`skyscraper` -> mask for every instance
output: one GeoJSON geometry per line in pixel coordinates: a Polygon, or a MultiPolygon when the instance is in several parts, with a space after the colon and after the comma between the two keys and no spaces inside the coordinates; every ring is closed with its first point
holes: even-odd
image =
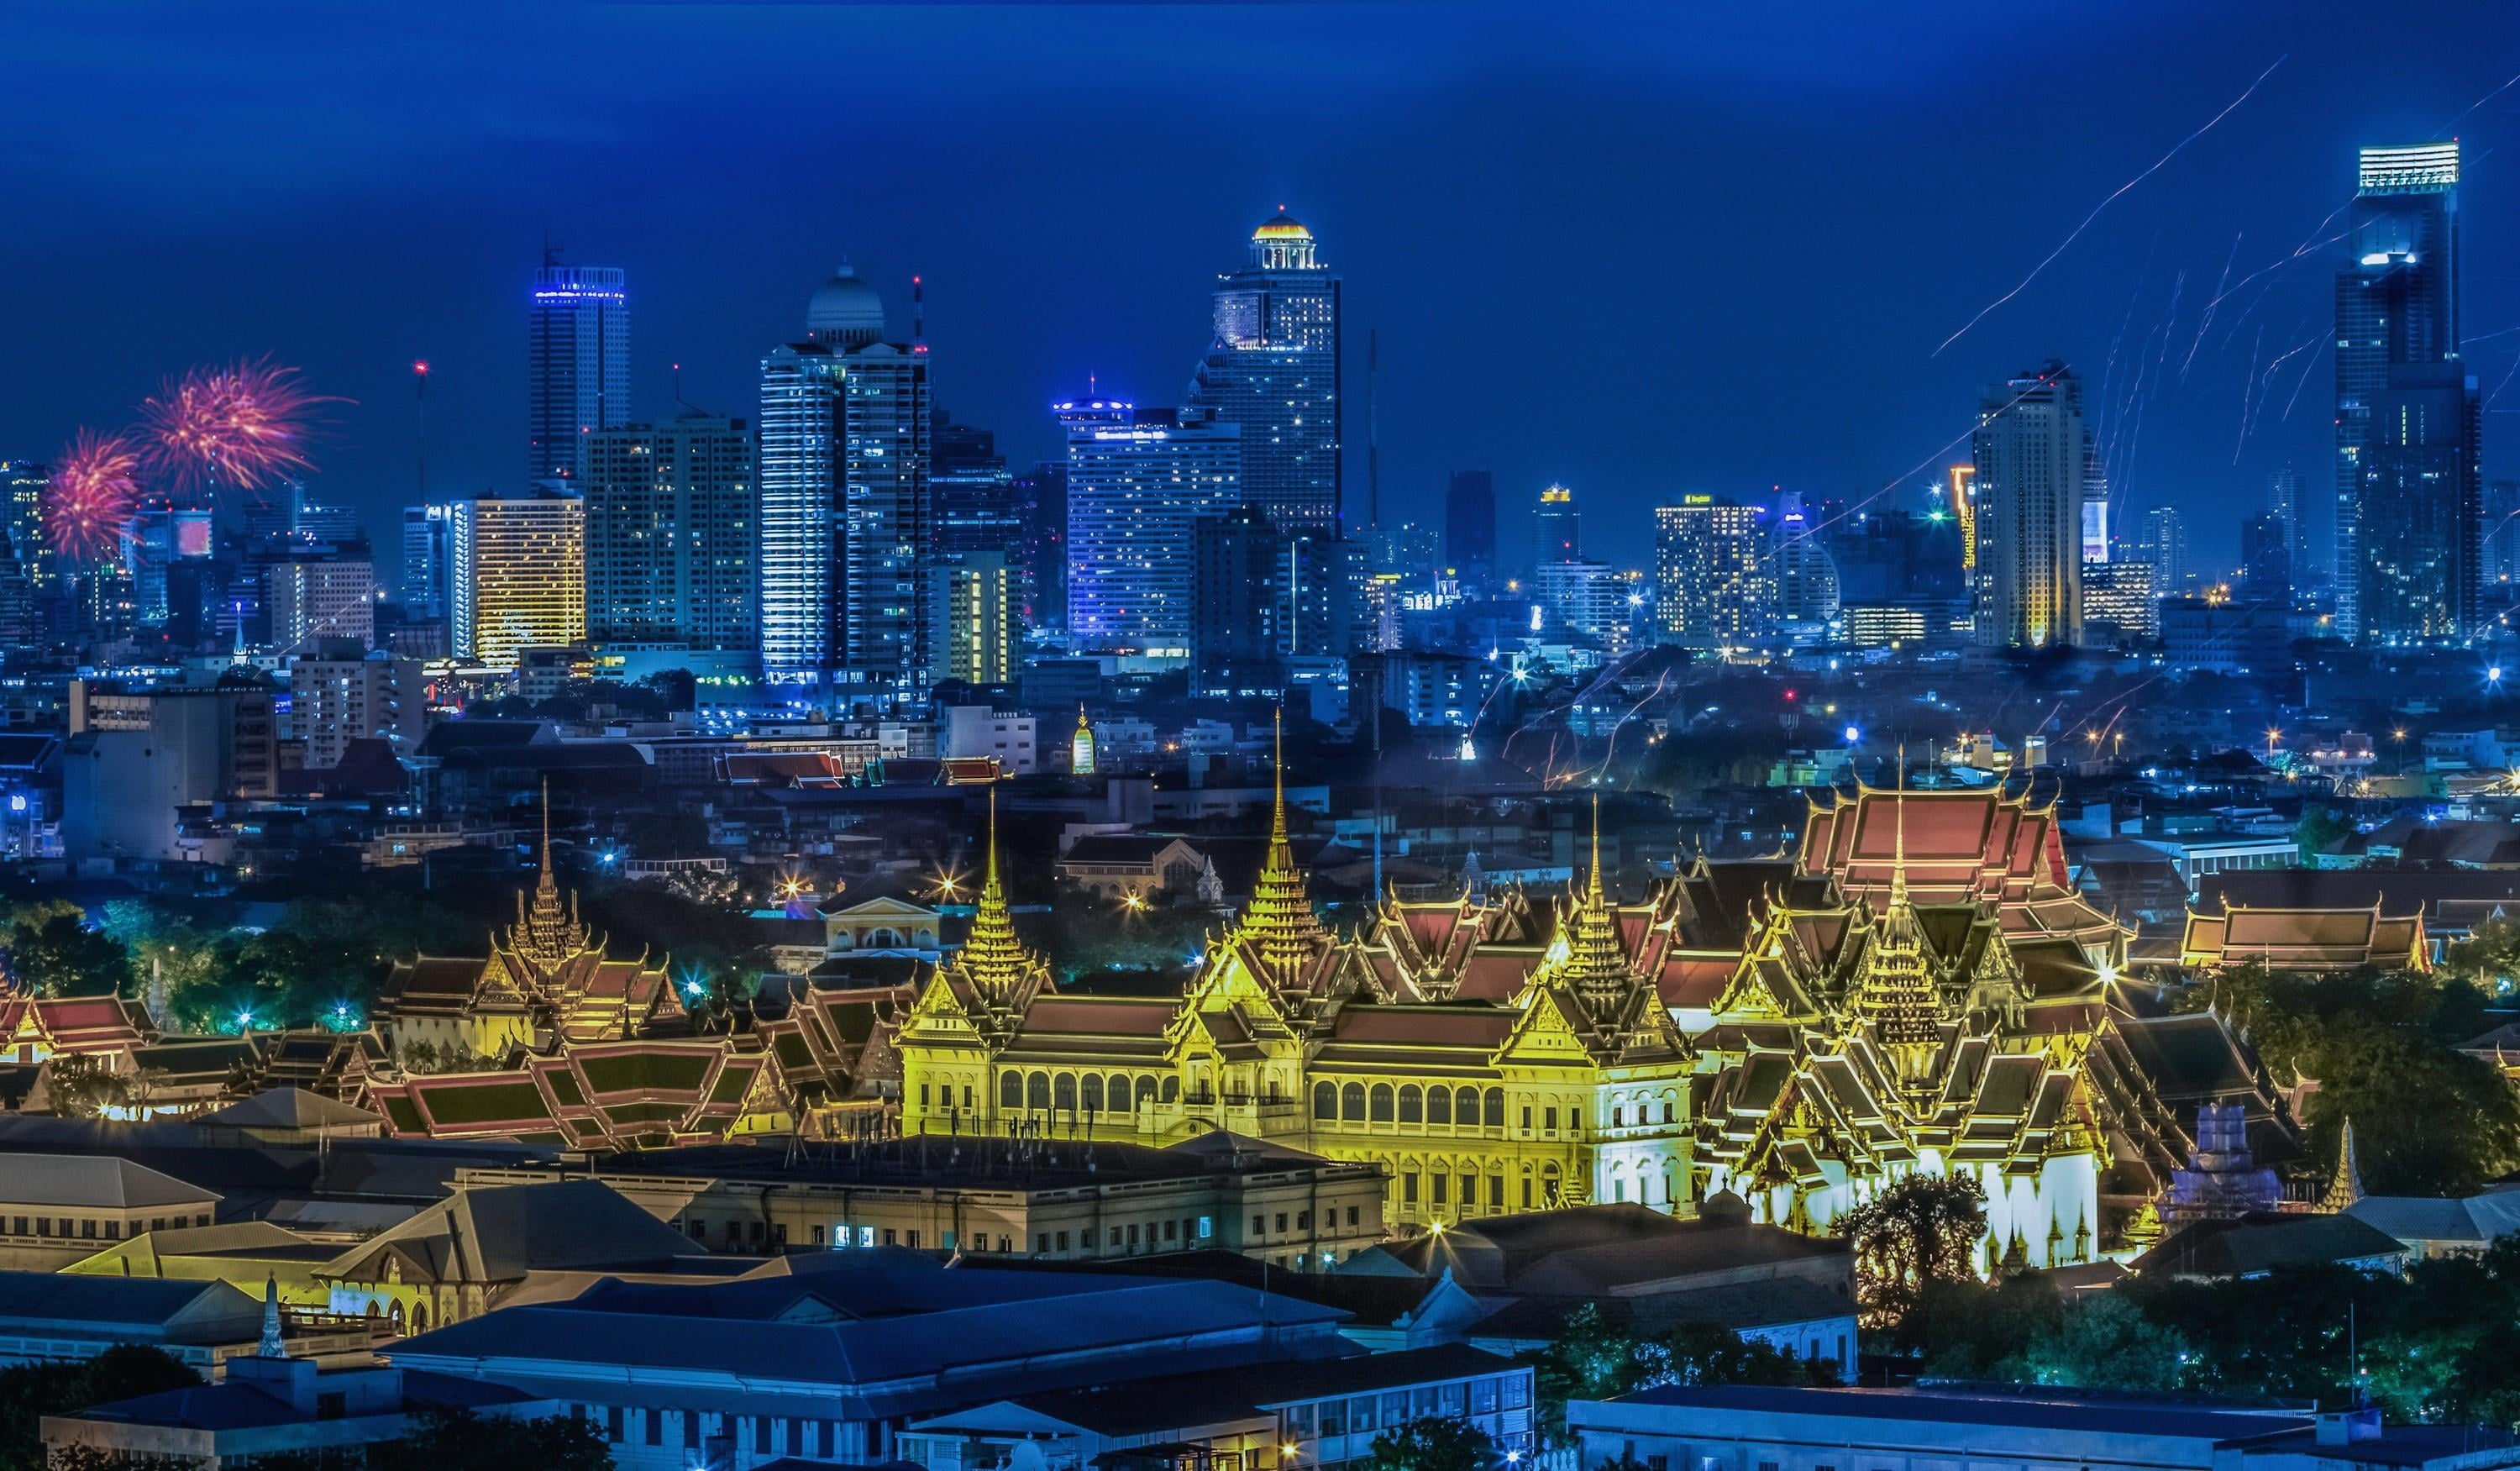
{"type": "Polygon", "coordinates": [[[1213,300],[1213,342],[1192,379],[1192,401],[1217,423],[1238,428],[1244,460],[1240,474],[1243,496],[1284,530],[1339,534],[1343,487],[1340,279],[1318,261],[1313,234],[1282,209],[1252,234],[1248,265],[1220,279],[1213,300]]]}
{"type": "Polygon", "coordinates": [[[1571,489],[1553,484],[1543,489],[1534,513],[1535,561],[1542,562],[1574,558],[1580,556],[1580,513],[1571,489]]]}
{"type": "Polygon", "coordinates": [[[1759,509],[1705,494],[1688,494],[1677,505],[1657,508],[1657,624],[1660,642],[1695,648],[1720,649],[1743,646],[1762,633],[1772,608],[1773,589],[1762,554],[1759,509]]]}
{"type": "Polygon", "coordinates": [[[611,642],[681,644],[699,650],[754,649],[759,638],[754,567],[758,497],[752,435],[745,421],[693,413],[664,424],[633,423],[588,435],[581,490],[586,505],[588,636],[611,642]]]}
{"type": "Polygon", "coordinates": [[[1081,649],[1188,649],[1191,632],[1194,525],[1244,503],[1238,476],[1243,463],[1240,425],[1208,420],[1197,409],[1142,411],[1123,401],[1091,398],[1055,406],[1067,436],[1067,626],[1072,646],[1081,649]]]}
{"type": "Polygon", "coordinates": [[[1496,504],[1493,472],[1486,470],[1462,470],[1452,472],[1447,488],[1444,556],[1447,563],[1466,582],[1484,582],[1496,568],[1496,504]]]}
{"type": "Polygon", "coordinates": [[[1630,628],[1627,580],[1607,563],[1593,558],[1577,557],[1542,562],[1534,570],[1533,589],[1536,600],[1562,629],[1598,644],[1605,652],[1614,655],[1626,651],[1630,628]]]}
{"type": "Polygon", "coordinates": [[[511,496],[486,495],[453,503],[449,536],[452,641],[455,658],[497,669],[515,668],[523,647],[575,646],[585,638],[585,503],[574,495],[545,492],[511,496]]]}
{"type": "Polygon", "coordinates": [[[2480,616],[2480,548],[2482,490],[2476,458],[2481,413],[2477,383],[2456,361],[2390,364],[2388,385],[2371,398],[2361,446],[2359,638],[2371,643],[2404,644],[2457,641],[2477,632],[2480,616]]]}
{"type": "Polygon", "coordinates": [[[1027,624],[1063,631],[1066,622],[1067,563],[1065,544],[1067,513],[1066,465],[1063,460],[1037,464],[1013,483],[1023,523],[1021,560],[1026,574],[1022,585],[1029,603],[1021,610],[1027,624]]]}
{"type": "Polygon", "coordinates": [[[2034,648],[2082,642],[2081,531],[2088,451],[2079,380],[2059,360],[1989,388],[1981,398],[1973,447],[1979,596],[1977,638],[1982,645],[2034,648]]]}
{"type": "Polygon", "coordinates": [[[2247,596],[2250,602],[2278,608],[2289,604],[2291,589],[2290,553],[2288,527],[2282,518],[2270,513],[2243,519],[2240,529],[2241,561],[2247,596]]]}
{"type": "Polygon", "coordinates": [[[407,506],[403,511],[400,595],[407,616],[420,619],[436,619],[446,617],[449,557],[447,536],[454,510],[448,504],[407,506]]]}
{"type": "Polygon", "coordinates": [[[1212,693],[1277,690],[1283,682],[1281,662],[1289,539],[1254,507],[1246,505],[1195,522],[1192,533],[1193,567],[1191,652],[1195,690],[1212,693]]]}
{"type": "Polygon", "coordinates": [[[1771,532],[1767,574],[1776,587],[1775,615],[1786,634],[1797,642],[1812,642],[1824,638],[1841,605],[1837,568],[1824,542],[1816,534],[1799,493],[1784,493],[1771,532]]]}
{"type": "Polygon", "coordinates": [[[1005,553],[974,551],[940,558],[930,572],[932,606],[928,629],[934,644],[928,663],[936,683],[956,681],[973,685],[1006,684],[1014,677],[1018,629],[1012,569],[1005,553]]]}
{"type": "Polygon", "coordinates": [[[20,569],[37,596],[48,596],[53,589],[57,575],[52,546],[43,529],[43,499],[51,483],[50,467],[38,461],[19,460],[0,462],[0,512],[5,512],[5,522],[0,522],[14,548],[20,569]]]}
{"type": "Polygon", "coordinates": [[[933,600],[928,578],[934,534],[930,478],[933,425],[927,356],[922,348],[885,342],[885,311],[877,291],[844,263],[809,302],[806,340],[778,348],[764,359],[761,419],[760,619],[765,673],[775,680],[901,694],[925,685],[933,600]]]}
{"type": "Polygon", "coordinates": [[[364,557],[303,557],[275,562],[265,571],[271,646],[284,651],[298,648],[317,639],[351,641],[363,651],[374,642],[375,580],[373,564],[364,557]]]}
{"type": "Polygon", "coordinates": [[[549,250],[534,279],[528,334],[528,482],[577,477],[584,435],[620,424],[628,420],[629,322],[625,272],[618,268],[564,265],[549,250]]]}
{"type": "Polygon", "coordinates": [[[2183,517],[2175,507],[2161,506],[2147,510],[2141,519],[2138,545],[2138,557],[2154,567],[2154,588],[2159,595],[2179,595],[2185,589],[2192,571],[2183,517]]]}
{"type": "MultiPolygon", "coordinates": [[[[2363,149],[2360,155],[2359,189],[2348,217],[2349,263],[2335,279],[2335,557],[2338,629],[2349,640],[2365,636],[2366,531],[2394,513],[2368,498],[2404,484],[2398,471],[2375,480],[2366,475],[2368,449],[2379,435],[2379,399],[2393,388],[2393,370],[2455,361],[2458,355],[2457,210],[2458,146],[2453,142],[2363,149]]],[[[2408,384],[2418,393],[2438,386],[2427,379],[2408,384]]],[[[2462,447],[2470,467],[2476,462],[2472,437],[2462,447]]]]}
{"type": "Polygon", "coordinates": [[[2500,478],[2488,483],[2484,491],[2481,547],[2481,579],[2489,584],[2506,584],[2520,580],[2520,479],[2500,478]]]}

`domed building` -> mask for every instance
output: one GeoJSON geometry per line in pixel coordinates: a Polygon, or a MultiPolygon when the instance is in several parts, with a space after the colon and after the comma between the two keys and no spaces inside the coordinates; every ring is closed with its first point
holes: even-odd
{"type": "Polygon", "coordinates": [[[853,265],[844,260],[810,298],[807,316],[807,339],[842,352],[880,342],[886,335],[887,320],[881,297],[873,286],[858,276],[853,265]]]}
{"type": "MultiPolygon", "coordinates": [[[[1213,300],[1214,340],[1194,376],[1191,402],[1220,423],[1238,426],[1242,442],[1241,497],[1287,533],[1332,534],[1340,521],[1343,484],[1340,317],[1340,280],[1319,261],[1313,232],[1282,207],[1252,231],[1248,266],[1220,278],[1213,300]]],[[[1292,654],[1343,652],[1342,648],[1307,646],[1299,630],[1292,654]]]]}

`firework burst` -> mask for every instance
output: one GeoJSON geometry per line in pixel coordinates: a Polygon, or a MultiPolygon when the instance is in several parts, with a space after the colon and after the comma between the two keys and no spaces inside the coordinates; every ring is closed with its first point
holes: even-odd
{"type": "Polygon", "coordinates": [[[136,446],[122,435],[99,435],[81,428],[55,467],[42,511],[46,533],[57,552],[75,559],[88,559],[105,555],[117,545],[119,528],[139,495],[140,455],[136,446]]]}
{"type": "Polygon", "coordinates": [[[308,392],[299,380],[298,370],[258,358],[222,367],[197,368],[162,384],[159,394],[143,401],[139,429],[148,466],[181,489],[255,489],[273,479],[312,468],[307,449],[319,406],[342,401],[308,392]]]}

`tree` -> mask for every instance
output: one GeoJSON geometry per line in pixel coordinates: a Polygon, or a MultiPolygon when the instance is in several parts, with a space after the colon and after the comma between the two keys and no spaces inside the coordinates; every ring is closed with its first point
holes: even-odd
{"type": "Polygon", "coordinates": [[[90,928],[80,908],[65,901],[49,901],[18,908],[12,914],[5,942],[19,982],[44,997],[106,996],[123,988],[133,977],[129,955],[120,943],[100,930],[90,928]]]}
{"type": "Polygon", "coordinates": [[[613,1463],[605,1442],[593,1424],[566,1415],[528,1420],[481,1416],[458,1407],[423,1411],[408,1437],[370,1448],[367,1471],[503,1471],[529,1466],[539,1471],[609,1471],[613,1463]]]}
{"type": "Polygon", "coordinates": [[[1974,1277],[1977,1245],[1987,1232],[1984,1191],[1973,1177],[1918,1175],[1905,1177],[1863,1205],[1838,1217],[1836,1233],[1853,1243],[1864,1326],[1877,1329],[1895,1327],[1915,1305],[1923,1287],[1936,1280],[1964,1280],[1974,1277]]]}
{"type": "Polygon", "coordinates": [[[1484,1471],[1496,1462],[1496,1447],[1487,1435],[1465,1419],[1427,1416],[1380,1432],[1374,1440],[1368,1462],[1372,1471],[1484,1471]]]}
{"type": "Polygon", "coordinates": [[[1837,1382],[1834,1361],[1804,1359],[1763,1341],[1747,1340],[1723,1323],[1688,1320],[1675,1325],[1663,1338],[1637,1345],[1634,1356],[1640,1368],[1637,1387],[1748,1385],[1780,1386],[1833,1385],[1837,1382]]]}
{"type": "Polygon", "coordinates": [[[126,1346],[113,1347],[84,1362],[28,1364],[0,1370],[0,1468],[39,1467],[45,1464],[40,1436],[41,1416],[67,1414],[97,1405],[202,1383],[199,1374],[154,1347],[126,1346]]]}
{"type": "Polygon", "coordinates": [[[130,1105],[136,1100],[131,1079],[117,1073],[96,1056],[69,1054],[51,1057],[44,1067],[45,1096],[54,1114],[68,1118],[91,1119],[130,1105]]]}
{"type": "Polygon", "coordinates": [[[1611,1324],[1595,1304],[1585,1302],[1568,1313],[1550,1345],[1527,1358],[1534,1368],[1540,1436],[1548,1444],[1562,1444],[1566,1438],[1565,1416],[1568,1401],[1604,1399],[1635,1389],[1642,1373],[1636,1339],[1623,1328],[1611,1324]]]}
{"type": "Polygon", "coordinates": [[[2307,805],[2293,834],[2303,865],[2314,865],[2317,856],[2356,830],[2353,824],[2331,809],[2307,805]]]}
{"type": "Polygon", "coordinates": [[[2059,1321],[2038,1334],[2021,1353],[1997,1366],[1997,1378],[2049,1386],[2152,1391],[2178,1390],[2188,1387],[2192,1355],[2186,1340],[2174,1329],[2151,1322],[2131,1299],[2113,1292],[2096,1294],[2067,1305],[2059,1321]]]}

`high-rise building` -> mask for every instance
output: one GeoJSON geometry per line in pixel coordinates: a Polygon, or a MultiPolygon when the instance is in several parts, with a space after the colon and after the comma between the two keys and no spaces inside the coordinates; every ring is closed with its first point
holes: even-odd
{"type": "Polygon", "coordinates": [[[1067,491],[1066,465],[1063,461],[1039,463],[1013,482],[1023,522],[1021,563],[1025,572],[1022,588],[1029,601],[1020,612],[1030,626],[1063,630],[1066,623],[1067,592],[1067,562],[1066,552],[1067,491]]]}
{"type": "Polygon", "coordinates": [[[2295,587],[2309,587],[2316,560],[2311,555],[2311,538],[2303,516],[2310,508],[2301,497],[2301,469],[2287,463],[2266,473],[2266,514],[2283,522],[2283,558],[2288,569],[2288,581],[2295,587]]]}
{"type": "Polygon", "coordinates": [[[1485,582],[1497,566],[1496,503],[1493,472],[1486,470],[1462,470],[1452,472],[1447,487],[1444,555],[1447,562],[1465,582],[1485,582]]]}
{"type": "MultiPolygon", "coordinates": [[[[2366,636],[2362,600],[2366,587],[2366,530],[2394,516],[2394,509],[2367,500],[2374,491],[2386,492],[2400,482],[2396,473],[2374,480],[2367,475],[2367,449],[2380,436],[2379,400],[2393,388],[2393,369],[2453,362],[2459,353],[2457,205],[2458,147],[2456,141],[2361,150],[2358,193],[2348,208],[2347,245],[2350,261],[2335,277],[2335,386],[2334,546],[2338,631],[2349,640],[2366,636]]],[[[2476,463],[2472,438],[2463,447],[2468,465],[2476,463]]]]}
{"type": "Polygon", "coordinates": [[[2093,643],[2149,640],[2159,635],[2159,618],[2152,562],[2138,559],[2121,559],[2103,563],[2086,563],[2082,570],[2086,637],[2093,643]]]}
{"type": "Polygon", "coordinates": [[[1300,532],[1288,538],[1286,569],[1283,580],[1285,604],[1281,622],[1283,652],[1291,658],[1346,656],[1372,641],[1373,631],[1368,609],[1368,590],[1374,573],[1372,545],[1362,538],[1343,538],[1328,530],[1300,532]]]}
{"type": "Polygon", "coordinates": [[[1035,601],[1027,585],[1025,496],[1030,487],[1020,486],[996,449],[992,432],[955,423],[944,410],[937,409],[932,429],[930,480],[934,528],[934,551],[940,562],[976,555],[997,557],[1010,577],[1013,608],[1018,612],[1035,601]]]}
{"type": "Polygon", "coordinates": [[[752,434],[745,421],[692,413],[665,423],[634,423],[588,435],[580,486],[586,520],[586,613],[589,637],[600,642],[680,644],[698,650],[747,650],[759,646],[754,565],[758,497],[752,434]]]}
{"type": "Polygon", "coordinates": [[[144,501],[125,521],[119,534],[123,563],[132,580],[136,618],[143,624],[165,625],[170,619],[169,568],[178,560],[197,558],[205,560],[213,557],[212,513],[202,508],[181,505],[167,498],[153,496],[144,501]]]}
{"type": "Polygon", "coordinates": [[[1071,645],[1079,649],[1189,649],[1196,523],[1244,504],[1239,478],[1242,462],[1241,426],[1208,419],[1198,409],[1142,411],[1123,401],[1091,398],[1055,406],[1067,436],[1067,624],[1071,645]]]}
{"type": "Polygon", "coordinates": [[[2088,454],[2079,379],[2058,360],[1989,388],[1981,398],[1973,445],[1978,588],[1977,639],[1983,645],[2033,648],[2081,643],[2082,509],[2088,454]]]}
{"type": "Polygon", "coordinates": [[[1535,562],[1568,559],[1581,556],[1580,529],[1580,512],[1571,489],[1553,484],[1542,489],[1534,513],[1535,562]]]}
{"type": "Polygon", "coordinates": [[[2084,479],[2080,520],[2080,557],[2085,565],[2111,560],[2112,519],[2108,485],[2095,439],[2087,424],[2085,429],[2084,479]]]}
{"type": "Polygon", "coordinates": [[[934,537],[930,476],[933,420],[924,348],[887,342],[885,311],[878,293],[844,262],[810,299],[805,340],[776,349],[763,362],[760,465],[760,618],[764,672],[777,681],[889,693],[907,692],[925,684],[932,593],[928,580],[934,537]]]}
{"type": "Polygon", "coordinates": [[[625,272],[618,268],[565,265],[548,250],[534,277],[528,331],[528,482],[574,478],[579,474],[583,439],[594,432],[628,422],[629,324],[625,272]]]}
{"type": "Polygon", "coordinates": [[[454,657],[491,669],[513,669],[526,647],[575,646],[585,639],[585,502],[572,494],[543,492],[509,496],[489,495],[454,502],[450,533],[450,617],[454,657]]]}
{"type": "Polygon", "coordinates": [[[2243,519],[2240,530],[2242,575],[2250,602],[2281,606],[2289,602],[2292,588],[2289,528],[2283,519],[2270,513],[2243,519]]]}
{"type": "Polygon", "coordinates": [[[2161,506],[2146,510],[2139,523],[2137,557],[2154,567],[2154,587],[2158,596],[2176,595],[2185,590],[2192,570],[2183,516],[2175,507],[2161,506]]]}
{"type": "Polygon", "coordinates": [[[275,561],[266,570],[265,601],[272,647],[284,650],[299,647],[316,639],[355,640],[362,650],[374,642],[375,582],[373,565],[368,559],[307,557],[275,561]]]}
{"type": "Polygon", "coordinates": [[[1563,629],[1583,637],[1612,655],[1626,651],[1631,624],[1627,601],[1630,589],[1627,579],[1607,563],[1587,557],[1542,562],[1534,569],[1533,590],[1539,603],[1563,629]]]}
{"type": "Polygon", "coordinates": [[[1784,631],[1798,642],[1812,642],[1825,637],[1830,623],[1839,615],[1841,600],[1837,568],[1827,547],[1818,534],[1798,493],[1783,494],[1771,532],[1767,576],[1776,588],[1774,615],[1784,631]]]}
{"type": "Polygon", "coordinates": [[[2484,488],[2481,545],[2481,578],[2489,584],[2507,584],[2520,580],[2520,478],[2489,481],[2484,488]]]}
{"type": "Polygon", "coordinates": [[[1282,684],[1289,539],[1255,507],[1244,505],[1195,522],[1192,533],[1192,592],[1191,619],[1191,655],[1196,690],[1218,693],[1278,689],[1282,684]]]}
{"type": "Polygon", "coordinates": [[[1213,298],[1213,343],[1194,376],[1191,402],[1219,423],[1238,427],[1242,449],[1241,484],[1244,497],[1283,529],[1337,535],[1343,502],[1340,279],[1319,261],[1313,234],[1282,209],[1253,232],[1248,265],[1221,278],[1213,298]]]}
{"type": "Polygon", "coordinates": [[[1002,552],[970,551],[940,558],[930,571],[932,607],[929,618],[930,638],[935,642],[928,662],[932,678],[939,683],[957,681],[972,685],[1004,685],[1014,678],[1018,638],[1014,574],[1007,556],[1002,552]]]}
{"type": "Polygon", "coordinates": [[[51,482],[50,467],[33,460],[0,461],[0,523],[14,547],[22,572],[39,597],[51,594],[57,575],[53,548],[43,526],[44,499],[51,482]]]}
{"type": "Polygon", "coordinates": [[[2387,386],[2371,398],[2360,447],[2362,523],[2359,529],[2359,637],[2370,643],[2407,644],[2462,640],[2479,632],[2482,489],[2476,456],[2482,418],[2477,384],[2458,361],[2392,363],[2387,386]]]}
{"type": "Polygon", "coordinates": [[[1727,649],[1746,646],[1764,632],[1773,608],[1773,589],[1763,557],[1759,509],[1710,495],[1688,494],[1677,505],[1657,508],[1657,626],[1661,642],[1694,648],[1727,649]]]}
{"type": "Polygon", "coordinates": [[[418,659],[367,651],[353,640],[317,639],[287,663],[290,691],[289,735],[304,743],[304,765],[311,769],[339,766],[352,740],[382,738],[399,753],[414,750],[425,733],[428,705],[424,663],[418,659]]]}
{"type": "Polygon", "coordinates": [[[454,512],[450,504],[405,506],[402,520],[402,557],[400,596],[407,617],[415,619],[443,619],[447,612],[449,559],[448,531],[454,512]]]}

